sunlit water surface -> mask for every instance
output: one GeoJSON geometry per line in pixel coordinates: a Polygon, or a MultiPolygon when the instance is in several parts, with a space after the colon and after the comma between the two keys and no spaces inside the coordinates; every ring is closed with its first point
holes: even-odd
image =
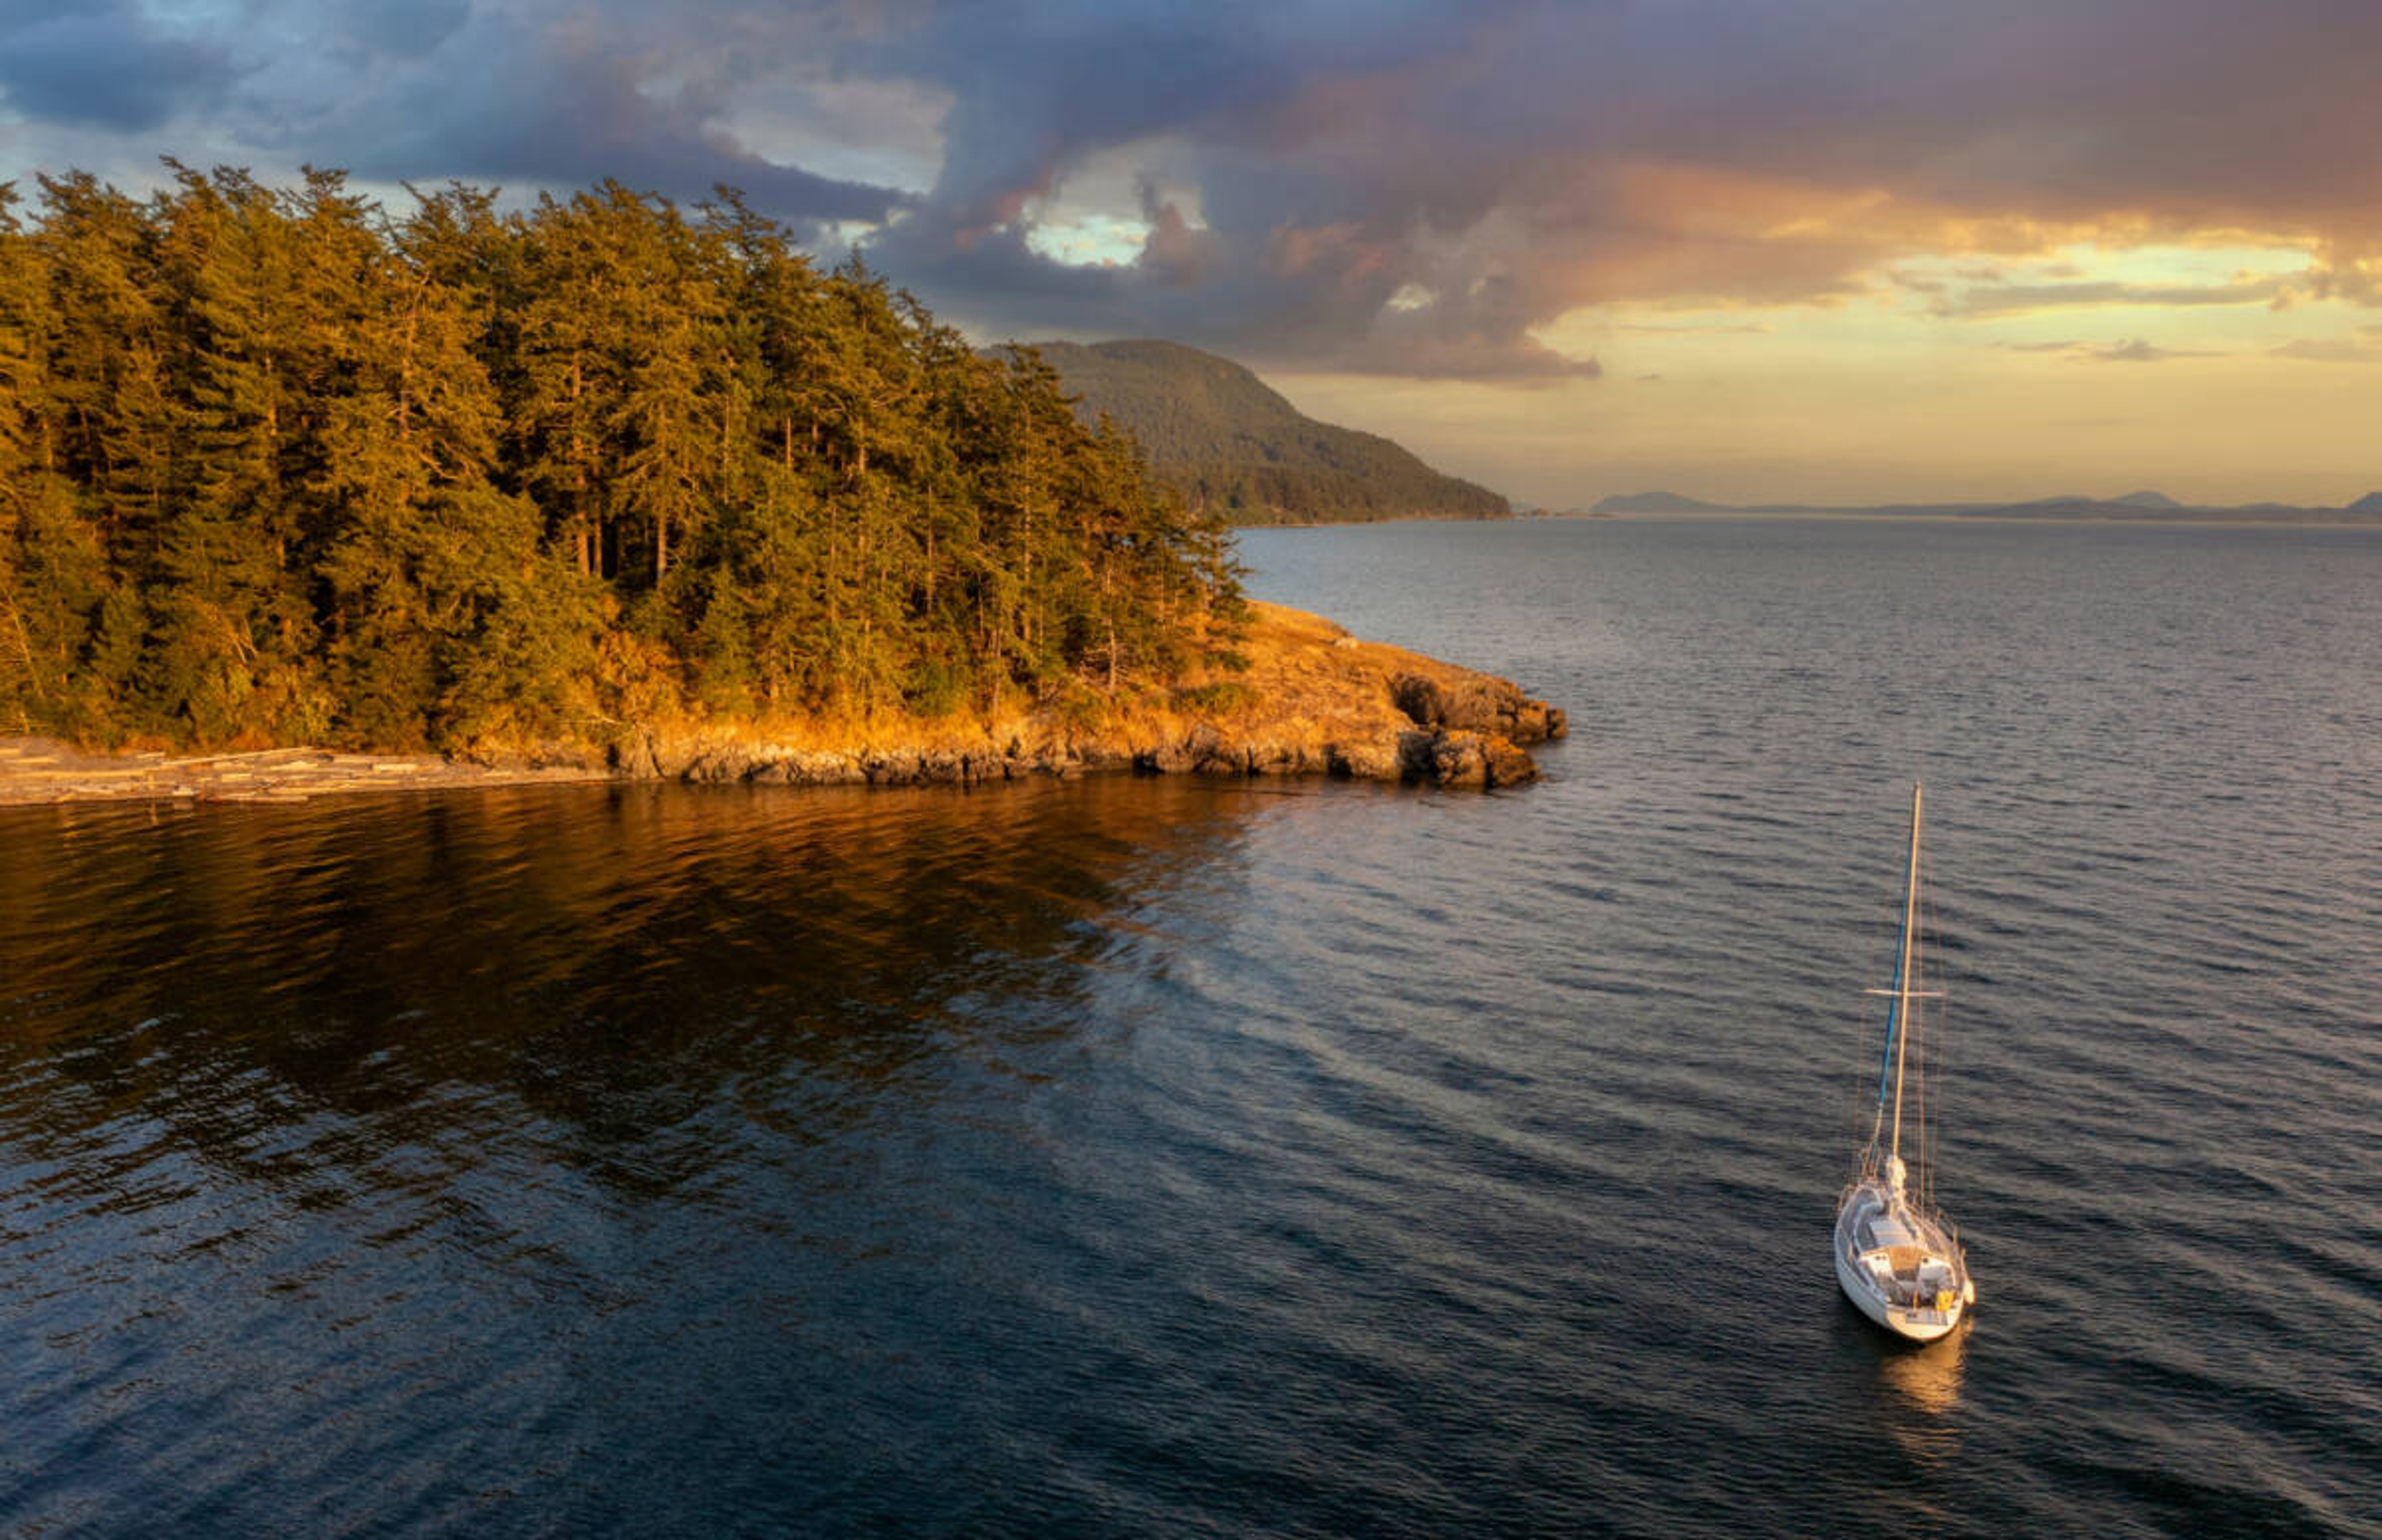
{"type": "Polygon", "coordinates": [[[571,788],[173,811],[96,807],[0,813],[0,1333],[10,1392],[0,1519],[10,1533],[1437,1535],[1505,1534],[2382,1534],[2382,537],[2371,532],[1999,525],[1569,521],[1267,532],[1245,541],[1257,593],[1328,611],[1358,631],[1508,673],[1574,714],[1545,785],[1510,795],[1127,779],[958,791],[571,788]],[[1909,782],[1923,776],[1948,1018],[1934,1042],[1939,1198],[1965,1232],[1983,1298],[1972,1331],[1922,1353],[1892,1348],[1839,1299],[1826,1255],[1834,1201],[1867,1119],[1909,782]]]}

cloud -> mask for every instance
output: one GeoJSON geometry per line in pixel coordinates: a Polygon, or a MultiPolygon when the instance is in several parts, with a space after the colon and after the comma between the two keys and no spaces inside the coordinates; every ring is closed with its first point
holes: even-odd
{"type": "Polygon", "coordinates": [[[171,28],[129,0],[0,0],[0,86],[14,115],[0,177],[99,132],[113,154],[345,165],[362,177],[575,188],[607,176],[686,200],[727,180],[825,244],[860,230],[872,263],[986,335],[1161,335],[1308,367],[1518,381],[1592,377],[1596,365],[1539,340],[1566,313],[1610,305],[1851,305],[1879,292],[1894,264],[1922,255],[1946,262],[1931,292],[1942,315],[1977,318],[2093,305],[2233,305],[2302,299],[2382,307],[2382,137],[2372,133],[2369,63],[2382,53],[2382,8],[2363,0],[2120,0],[1993,7],[1960,0],[1701,0],[1696,4],[1277,0],[1266,6],[1187,6],[1160,0],[1020,0],[995,7],[890,0],[333,0],[177,5],[171,28]],[[2038,263],[2057,249],[2190,241],[2227,231],[2308,251],[2304,275],[2194,285],[2116,284],[2038,263]],[[1144,233],[1141,249],[1078,265],[1035,230],[1060,207],[1144,233]],[[154,142],[169,122],[199,142],[154,142]]]}
{"type": "Polygon", "coordinates": [[[2079,362],[2153,363],[2182,359],[2197,359],[2229,356],[2220,352],[2191,349],[2172,349],[2156,347],[2145,339],[2136,338],[2099,344],[2074,339],[2024,343],[2000,343],[1995,346],[2009,351],[2055,355],[2079,362]]]}
{"type": "Polygon", "coordinates": [[[1139,261],[1155,282],[1170,287],[1184,288],[1197,285],[1213,253],[1203,230],[1193,230],[1177,203],[1162,197],[1153,182],[1146,177],[1138,179],[1141,212],[1148,232],[1139,261]]]}
{"type": "Polygon", "coordinates": [[[2080,361],[2131,363],[2152,363],[2181,359],[2194,359],[2224,356],[2213,351],[2160,348],[2143,339],[2137,338],[2099,346],[2082,346],[2070,349],[2068,356],[2080,361]]]}
{"type": "Polygon", "coordinates": [[[302,10],[284,11],[274,23],[283,29],[311,28],[350,60],[365,61],[380,57],[405,59],[424,57],[434,53],[464,26],[473,13],[472,0],[412,0],[407,4],[392,4],[386,0],[306,0],[302,10]]]}
{"type": "Polygon", "coordinates": [[[2271,349],[2271,356],[2302,361],[2359,363],[2382,361],[2382,343],[2360,341],[2347,338],[2304,339],[2296,340],[2271,349]]]}
{"type": "MultiPolygon", "coordinates": [[[[37,154],[44,138],[90,153],[91,138],[64,130],[93,123],[136,139],[132,161],[166,152],[290,171],[301,163],[339,166],[370,182],[465,180],[522,189],[582,188],[607,177],[687,202],[723,183],[743,188],[759,205],[815,234],[838,222],[882,223],[915,202],[909,191],[860,178],[829,175],[756,152],[726,124],[731,104],[775,68],[827,79],[820,22],[721,3],[651,15],[619,0],[529,0],[501,8],[448,0],[384,5],[360,0],[252,0],[247,9],[179,11],[185,31],[164,35],[130,0],[103,0],[97,7],[21,0],[0,24],[0,86],[27,125],[14,136],[13,155],[37,154]],[[178,118],[200,145],[157,141],[153,130],[178,118]]],[[[67,169],[37,159],[15,169],[67,169]]]]}
{"type": "MultiPolygon", "coordinates": [[[[2280,281],[2192,286],[2067,283],[2008,284],[2001,260],[2093,239],[2181,239],[2212,227],[2272,230],[2292,238],[2381,226],[2357,179],[2382,165],[2364,128],[2360,74],[2338,55],[2352,36],[2382,47],[2382,16],[2327,0],[2301,0],[2339,31],[2321,45],[2303,28],[2200,0],[2123,0],[2019,26],[2001,11],[1931,0],[1894,6],[1833,0],[1792,12],[1753,0],[1722,0],[1692,8],[1525,5],[1392,8],[1380,29],[1345,29],[1345,6],[1288,4],[1259,27],[1182,8],[1029,3],[1015,25],[935,27],[885,44],[878,62],[928,78],[953,94],[952,156],[929,198],[952,218],[914,223],[878,243],[883,263],[992,324],[1023,312],[1052,328],[1122,310],[1135,324],[1246,352],[1323,354],[1388,371],[1529,377],[1550,367],[1530,338],[1555,319],[1584,307],[1647,302],[1846,303],[1870,291],[1882,266],[1909,253],[1968,252],[1946,309],[1983,315],[2067,305],[2271,303],[2280,281]],[[1170,184],[1196,188],[1207,220],[1196,280],[1178,263],[1144,261],[1099,287],[1100,309],[1067,316],[990,235],[1108,156],[1143,154],[1170,184]],[[1427,291],[1461,317],[1462,347],[1396,347],[1411,317],[1390,298],[1427,291]],[[2257,45],[2226,57],[2225,36],[2257,45]]],[[[2336,263],[2331,288],[2357,293],[2371,275],[2336,263]]]]}
{"type": "Polygon", "coordinates": [[[161,30],[130,0],[100,0],[89,5],[37,0],[0,6],[0,91],[15,112],[36,120],[126,131],[152,130],[185,113],[216,101],[238,74],[226,46],[161,30]]]}
{"type": "Polygon", "coordinates": [[[1283,6],[1246,28],[1182,7],[1043,4],[996,16],[964,13],[950,26],[864,50],[882,67],[921,71],[954,95],[945,136],[952,148],[922,214],[870,239],[870,259],[992,333],[1150,332],[1306,369],[1532,383],[1597,375],[1596,361],[1552,350],[1529,332],[1565,307],[1546,304],[1516,229],[1482,237],[1496,210],[1492,187],[1456,174],[1426,124],[1406,120],[1404,105],[1479,45],[1479,19],[1424,6],[1344,17],[1326,6],[1283,6]],[[1135,210],[1149,232],[1138,257],[1116,269],[1065,269],[1019,234],[1036,208],[1069,197],[1116,155],[1138,156],[1135,210]],[[1161,188],[1196,188],[1202,222],[1194,226],[1161,188]],[[1409,149],[1405,174],[1393,173],[1391,140],[1409,149]]]}
{"type": "Polygon", "coordinates": [[[2218,285],[2146,285],[2118,282],[2065,282],[2017,285],[1984,285],[1938,298],[1929,308],[1930,313],[1946,318],[1976,319],[2071,307],[2121,305],[2179,307],[2269,304],[2286,291],[2286,278],[2262,278],[2218,285]]]}
{"type": "Polygon", "coordinates": [[[2337,238],[2327,240],[2320,249],[2318,263],[2312,276],[2311,292],[2318,299],[2337,299],[2365,306],[2382,306],[2382,237],[2369,236],[2364,238],[2337,238]]]}
{"type": "Polygon", "coordinates": [[[604,177],[682,200],[698,199],[722,182],[741,188],[767,211],[812,229],[838,221],[881,222],[915,201],[897,189],[823,175],[758,154],[716,121],[746,72],[758,65],[721,41],[699,49],[673,48],[651,22],[563,12],[549,16],[474,11],[426,56],[377,60],[374,96],[359,104],[332,101],[312,115],[274,117],[275,103],[258,104],[259,138],[289,152],[385,180],[447,177],[504,185],[576,188],[604,177]]]}
{"type": "Polygon", "coordinates": [[[1698,336],[1743,335],[1767,335],[1772,331],[1769,326],[1758,324],[1678,324],[1646,323],[1623,323],[1615,328],[1625,333],[1642,334],[1698,336]]]}

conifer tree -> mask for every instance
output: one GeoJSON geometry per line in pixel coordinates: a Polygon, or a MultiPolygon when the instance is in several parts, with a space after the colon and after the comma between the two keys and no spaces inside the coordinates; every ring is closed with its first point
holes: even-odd
{"type": "Polygon", "coordinates": [[[395,221],[329,171],[277,192],[235,169],[200,174],[170,162],[171,187],[142,203],[79,173],[48,180],[30,218],[0,189],[0,723],[82,736],[494,748],[601,737],[607,723],[674,709],[771,715],[898,708],[922,714],[1165,680],[1213,642],[1237,594],[1225,532],[1158,490],[1130,439],[1077,422],[1053,373],[1028,351],[986,357],[856,261],[821,276],[776,225],[726,189],[695,217],[614,183],[507,214],[489,192],[450,185],[395,221]]]}
{"type": "Polygon", "coordinates": [[[0,725],[23,732],[38,722],[66,724],[70,730],[90,731],[105,704],[104,693],[92,691],[83,658],[92,620],[106,593],[105,564],[94,527],[79,507],[73,482],[59,469],[61,434],[50,375],[55,321],[45,263],[15,211],[18,201],[13,184],[0,184],[0,725]]]}

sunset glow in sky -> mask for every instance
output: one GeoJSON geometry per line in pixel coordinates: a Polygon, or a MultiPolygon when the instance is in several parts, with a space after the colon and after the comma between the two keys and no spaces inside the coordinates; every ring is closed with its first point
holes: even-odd
{"type": "Polygon", "coordinates": [[[2368,0],[1615,0],[1612,3],[969,4],[415,0],[0,0],[0,179],[82,167],[137,190],[159,182],[158,154],[288,177],[302,163],[342,166],[397,205],[404,180],[567,191],[607,176],[686,202],[730,182],[832,260],[849,246],[980,339],[1163,336],[1237,357],[1315,415],[1395,436],[1438,465],[1529,502],[1565,507],[1655,486],[1717,500],[1882,501],[2163,491],[2185,501],[2341,503],[2382,486],[2382,6],[2368,0]]]}

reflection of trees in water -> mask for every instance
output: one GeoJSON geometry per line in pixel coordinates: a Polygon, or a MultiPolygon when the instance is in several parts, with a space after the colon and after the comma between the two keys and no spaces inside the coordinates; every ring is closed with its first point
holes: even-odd
{"type": "Polygon", "coordinates": [[[522,1110],[557,1127],[559,1155],[618,1181],[669,1186],[704,1168],[704,1128],[740,1119],[804,1143],[890,1114],[953,1053],[986,1059],[1081,1022],[1089,965],[1135,946],[1115,921],[1185,873],[1223,860],[1255,800],[1246,790],[1125,781],[915,793],[620,788],[536,790],[171,815],[69,810],[0,822],[10,894],[0,942],[0,1115],[16,1141],[84,1133],[124,1118],[159,1123],[204,1159],[306,1190],[402,1146],[521,1135],[522,1110]]]}

